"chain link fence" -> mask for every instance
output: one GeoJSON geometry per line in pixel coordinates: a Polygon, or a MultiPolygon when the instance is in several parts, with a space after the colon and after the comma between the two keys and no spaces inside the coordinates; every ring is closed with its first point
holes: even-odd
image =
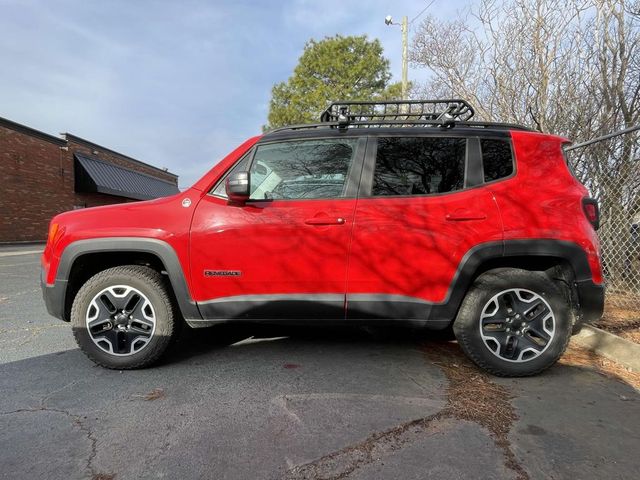
{"type": "Polygon", "coordinates": [[[605,313],[611,315],[640,319],[640,126],[637,126],[567,148],[567,158],[576,175],[599,202],[601,222],[599,232],[602,250],[602,262],[607,288],[605,313]]]}

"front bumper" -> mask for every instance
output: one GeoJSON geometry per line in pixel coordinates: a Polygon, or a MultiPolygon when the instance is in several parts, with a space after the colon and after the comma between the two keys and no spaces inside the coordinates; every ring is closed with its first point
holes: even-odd
{"type": "Polygon", "coordinates": [[[53,285],[47,284],[45,276],[46,272],[44,268],[42,268],[40,281],[45,305],[48,312],[51,315],[62,320],[69,321],[69,319],[65,317],[65,305],[67,281],[56,279],[53,285]]]}
{"type": "Polygon", "coordinates": [[[604,309],[605,290],[605,286],[593,283],[590,279],[585,281],[576,282],[576,287],[577,299],[579,303],[578,320],[574,329],[574,333],[578,333],[584,323],[591,323],[598,320],[602,317],[604,309]]]}

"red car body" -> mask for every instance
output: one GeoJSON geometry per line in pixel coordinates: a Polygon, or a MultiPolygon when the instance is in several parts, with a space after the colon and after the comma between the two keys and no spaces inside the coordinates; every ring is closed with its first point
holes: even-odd
{"type": "MultiPolygon", "coordinates": [[[[588,192],[570,172],[563,155],[564,138],[529,131],[504,129],[483,131],[461,128],[452,129],[461,136],[498,135],[511,140],[516,170],[508,178],[480,184],[452,193],[420,196],[371,197],[362,187],[352,198],[261,201],[239,205],[209,193],[232,166],[256,145],[286,139],[299,133],[278,132],[251,138],[237,148],[186,191],[172,197],[64,213],[52,219],[50,235],[42,259],[42,283],[49,312],[68,321],[73,296],[83,282],[99,269],[140,258],[167,274],[184,319],[193,327],[232,319],[277,320],[405,320],[440,329],[450,324],[470,283],[486,269],[503,266],[560,265],[567,270],[575,310],[584,321],[601,316],[604,292],[597,235],[584,207],[588,192]]],[[[358,137],[364,153],[377,135],[400,135],[393,129],[373,133],[354,130],[343,134],[358,137]]],[[[434,135],[433,129],[425,129],[419,134],[434,135]]]]}

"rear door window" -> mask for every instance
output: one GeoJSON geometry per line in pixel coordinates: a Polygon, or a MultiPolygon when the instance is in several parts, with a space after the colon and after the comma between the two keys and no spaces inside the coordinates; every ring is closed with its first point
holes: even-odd
{"type": "Polygon", "coordinates": [[[466,153],[466,139],[450,137],[385,137],[378,139],[376,160],[372,192],[372,196],[396,196],[425,195],[452,192],[463,189],[466,153]]]}

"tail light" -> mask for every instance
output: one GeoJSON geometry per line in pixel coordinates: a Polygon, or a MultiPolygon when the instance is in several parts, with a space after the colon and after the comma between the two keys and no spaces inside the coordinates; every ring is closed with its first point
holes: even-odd
{"type": "Polygon", "coordinates": [[[583,210],[585,215],[588,221],[591,223],[595,230],[599,229],[600,223],[600,215],[598,203],[594,198],[587,197],[582,200],[583,210]]]}

